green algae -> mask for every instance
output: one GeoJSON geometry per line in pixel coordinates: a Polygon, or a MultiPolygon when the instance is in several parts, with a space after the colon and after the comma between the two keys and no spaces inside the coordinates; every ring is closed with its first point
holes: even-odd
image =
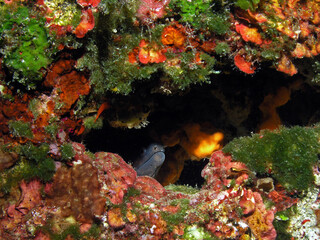
{"type": "Polygon", "coordinates": [[[214,240],[219,238],[214,237],[202,227],[200,227],[196,225],[192,225],[185,228],[184,231],[183,239],[190,240],[214,240]]]}
{"type": "Polygon", "coordinates": [[[172,231],[174,226],[176,226],[184,222],[184,220],[187,215],[187,211],[190,207],[190,200],[188,199],[183,198],[181,199],[175,199],[170,202],[170,205],[173,206],[178,206],[179,208],[178,212],[174,213],[164,212],[166,211],[161,212],[161,215],[164,220],[168,223],[168,231],[172,231]]]}
{"type": "Polygon", "coordinates": [[[290,221],[290,217],[296,214],[297,211],[296,206],[295,204],[294,206],[282,211],[278,211],[275,215],[275,220],[274,218],[273,224],[276,230],[277,234],[277,239],[282,240],[290,239],[292,238],[291,234],[287,231],[290,221]]]}
{"type": "Polygon", "coordinates": [[[0,173],[0,191],[6,194],[10,192],[12,187],[14,187],[18,185],[20,181],[24,180],[26,181],[30,181],[33,179],[38,179],[43,182],[47,182],[51,180],[55,172],[55,164],[52,158],[46,158],[39,162],[38,163],[22,158],[13,168],[7,169],[0,173]]]}
{"type": "Polygon", "coordinates": [[[230,25],[228,21],[228,11],[223,11],[227,8],[220,8],[219,11],[215,11],[212,7],[215,5],[214,1],[208,0],[203,1],[203,0],[190,1],[186,0],[171,0],[169,6],[171,10],[172,8],[177,15],[178,12],[181,17],[180,21],[185,23],[190,24],[196,29],[208,29],[219,35],[225,34],[229,29],[230,25]]]}
{"type": "Polygon", "coordinates": [[[81,234],[80,229],[80,224],[76,223],[75,224],[72,222],[76,221],[74,219],[69,222],[73,223],[71,224],[62,231],[60,232],[62,233],[57,233],[52,230],[54,223],[50,223],[50,222],[44,226],[38,228],[38,230],[40,230],[49,235],[51,240],[64,240],[71,237],[73,238],[71,239],[80,240],[99,239],[99,236],[101,231],[98,225],[96,224],[92,224],[91,228],[86,232],[81,234]]]}
{"type": "Polygon", "coordinates": [[[8,125],[10,132],[14,135],[12,136],[19,137],[23,137],[32,139],[33,137],[32,128],[31,130],[31,125],[29,122],[25,122],[20,120],[18,121],[10,121],[9,120],[8,125]]]}
{"type": "Polygon", "coordinates": [[[75,153],[73,147],[71,143],[66,143],[62,144],[60,148],[61,158],[63,160],[70,160],[74,157],[75,153]]]}
{"type": "Polygon", "coordinates": [[[85,129],[89,130],[94,129],[102,129],[103,125],[103,119],[101,118],[96,119],[96,117],[92,116],[84,118],[83,123],[83,124],[85,128],[85,129]]]}
{"type": "Polygon", "coordinates": [[[166,186],[165,187],[166,190],[170,190],[175,192],[179,192],[187,194],[192,194],[192,195],[197,193],[201,190],[187,185],[179,185],[171,184],[166,186]]]}
{"type": "Polygon", "coordinates": [[[5,66],[8,67],[13,74],[13,80],[24,86],[25,88],[30,89],[34,88],[37,83],[41,78],[43,74],[41,69],[46,67],[52,60],[50,56],[54,53],[53,49],[50,46],[48,35],[48,31],[45,25],[45,19],[27,7],[25,6],[20,6],[16,9],[6,5],[1,6],[0,17],[0,47],[3,54],[3,61],[5,66]]]}
{"type": "Polygon", "coordinates": [[[51,123],[48,125],[44,127],[45,132],[50,135],[54,140],[58,132],[59,127],[57,123],[53,122],[54,123],[51,123]]]}
{"type": "Polygon", "coordinates": [[[47,182],[51,180],[54,174],[56,169],[54,160],[48,156],[49,152],[49,144],[44,143],[38,146],[36,146],[31,143],[27,143],[24,145],[20,145],[15,147],[15,151],[20,155],[20,159],[13,167],[6,169],[0,173],[0,191],[3,193],[9,193],[12,187],[14,187],[18,185],[20,181],[24,180],[28,182],[34,179],[37,179],[43,182],[47,182]]]}
{"type": "Polygon", "coordinates": [[[21,145],[19,149],[20,151],[20,155],[22,155],[26,157],[28,159],[37,163],[41,162],[42,160],[46,158],[49,152],[49,145],[45,143],[41,144],[40,146],[36,146],[30,143],[28,143],[24,145],[21,145]]]}
{"type": "Polygon", "coordinates": [[[227,144],[222,150],[226,153],[230,153],[235,161],[239,161],[243,162],[253,171],[261,175],[270,174],[281,184],[288,190],[305,190],[313,184],[314,177],[313,176],[312,167],[318,160],[317,154],[320,154],[319,131],[319,127],[304,127],[297,126],[290,128],[286,128],[282,127],[278,130],[274,131],[264,130],[258,134],[254,134],[250,137],[241,137],[234,140],[227,144]]]}
{"type": "Polygon", "coordinates": [[[225,56],[230,53],[231,50],[228,44],[224,42],[218,42],[217,45],[216,44],[214,51],[215,49],[216,54],[223,56],[225,56]]]}
{"type": "Polygon", "coordinates": [[[257,8],[260,1],[261,0],[236,0],[235,3],[235,5],[239,7],[244,10],[248,10],[247,9],[251,10],[255,10],[257,8]]]}

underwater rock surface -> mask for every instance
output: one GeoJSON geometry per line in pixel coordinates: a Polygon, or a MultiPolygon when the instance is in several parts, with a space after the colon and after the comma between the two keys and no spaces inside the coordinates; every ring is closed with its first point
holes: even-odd
{"type": "Polygon", "coordinates": [[[262,1],[257,0],[44,0],[0,0],[0,239],[26,239],[188,239],[262,239],[320,239],[319,168],[320,140],[320,10],[319,0],[262,1]],[[166,147],[166,153],[159,151],[141,161],[147,164],[130,163],[142,148],[154,142],[166,147]],[[194,187],[172,184],[179,182],[185,185],[190,179],[194,187]]]}
{"type": "MultiPolygon", "coordinates": [[[[277,234],[287,234],[292,233],[294,237],[303,234],[297,230],[289,219],[294,219],[294,222],[301,221],[308,236],[319,236],[316,225],[319,201],[318,197],[319,191],[318,186],[306,191],[301,200],[293,193],[288,192],[279,185],[275,185],[273,189],[264,189],[255,184],[257,179],[244,163],[233,161],[232,157],[220,151],[213,153],[208,163],[201,173],[206,183],[199,189],[181,185],[171,185],[164,187],[153,178],[146,176],[137,176],[136,171],[117,154],[104,152],[99,152],[94,155],[85,151],[84,145],[77,143],[72,143],[74,154],[72,160],[67,164],[55,163],[56,171],[51,182],[44,183],[38,180],[22,181],[0,202],[3,210],[0,222],[0,235],[2,239],[109,239],[242,239],[252,238],[257,239],[276,239],[277,234]],[[286,233],[277,225],[291,222],[286,233]],[[299,212],[308,210],[303,215],[299,212]],[[298,206],[298,213],[294,210],[298,206]],[[277,233],[276,229],[281,231],[277,233]]],[[[320,179],[319,171],[314,170],[314,175],[320,179]]]]}

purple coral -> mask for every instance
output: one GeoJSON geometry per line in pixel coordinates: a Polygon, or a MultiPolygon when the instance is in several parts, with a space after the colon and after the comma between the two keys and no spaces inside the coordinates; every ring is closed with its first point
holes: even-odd
{"type": "Polygon", "coordinates": [[[144,24],[150,24],[154,21],[159,18],[162,18],[165,14],[165,8],[170,2],[170,0],[141,0],[141,3],[137,12],[137,16],[141,21],[144,24]]]}

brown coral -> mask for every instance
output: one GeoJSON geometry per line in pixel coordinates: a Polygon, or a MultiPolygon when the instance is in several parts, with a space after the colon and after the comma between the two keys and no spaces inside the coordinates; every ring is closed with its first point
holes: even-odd
{"type": "Polygon", "coordinates": [[[76,165],[69,169],[65,167],[62,167],[58,169],[54,177],[51,189],[48,193],[49,198],[47,199],[47,203],[51,206],[61,207],[61,211],[62,217],[74,216],[76,220],[85,223],[92,223],[92,222],[96,215],[100,215],[104,212],[105,200],[100,194],[100,184],[99,184],[97,171],[90,163],[84,163],[76,165]]]}

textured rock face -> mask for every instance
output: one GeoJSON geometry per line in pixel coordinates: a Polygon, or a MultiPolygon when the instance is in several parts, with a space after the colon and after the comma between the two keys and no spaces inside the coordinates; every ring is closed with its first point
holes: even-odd
{"type": "Polygon", "coordinates": [[[153,178],[146,176],[138,176],[134,169],[122,159],[119,155],[105,152],[99,152],[94,155],[86,153],[84,145],[73,142],[74,156],[72,161],[67,164],[56,163],[57,169],[52,181],[45,184],[37,180],[33,180],[29,182],[22,181],[16,195],[13,190],[10,195],[10,203],[2,204],[4,211],[0,220],[0,237],[10,240],[17,239],[54,239],[58,237],[62,239],[76,239],[80,237],[86,237],[90,239],[103,239],[107,238],[120,239],[200,239],[194,236],[201,236],[201,239],[234,239],[254,237],[263,240],[276,240],[277,233],[273,225],[275,213],[282,211],[297,203],[297,199],[291,198],[289,194],[275,186],[274,190],[266,192],[248,182],[250,171],[245,164],[232,161],[231,156],[225,155],[221,150],[213,153],[207,165],[201,172],[206,181],[201,189],[194,189],[190,187],[173,185],[165,188],[153,178]],[[263,199],[276,203],[273,207],[267,208],[263,199]],[[285,198],[286,204],[280,201],[285,198]]]}

